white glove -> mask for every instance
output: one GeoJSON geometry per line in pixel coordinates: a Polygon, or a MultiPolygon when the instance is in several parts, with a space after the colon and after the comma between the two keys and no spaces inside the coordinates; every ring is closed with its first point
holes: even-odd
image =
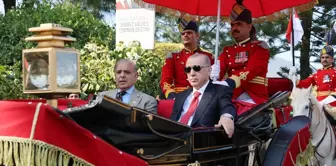
{"type": "Polygon", "coordinates": [[[229,86],[227,82],[225,81],[214,81],[211,83],[215,84],[227,86],[229,86]]]}
{"type": "Polygon", "coordinates": [[[292,67],[289,71],[289,73],[288,78],[294,82],[292,83],[296,83],[297,79],[296,72],[296,67],[292,67]]]}
{"type": "Polygon", "coordinates": [[[212,70],[211,71],[210,77],[213,81],[217,81],[219,77],[220,71],[220,63],[218,59],[216,63],[211,66],[212,70]]]}

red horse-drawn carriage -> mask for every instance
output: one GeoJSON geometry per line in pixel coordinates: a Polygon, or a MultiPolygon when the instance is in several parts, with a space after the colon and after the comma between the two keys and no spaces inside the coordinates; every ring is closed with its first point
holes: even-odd
{"type": "Polygon", "coordinates": [[[247,165],[252,158],[257,165],[282,165],[287,166],[294,165],[298,162],[303,163],[308,154],[310,137],[309,130],[310,120],[305,117],[297,117],[290,119],[290,113],[291,109],[288,105],[288,98],[292,87],[290,79],[270,78],[268,84],[270,96],[269,101],[257,106],[246,112],[239,115],[235,123],[236,129],[233,138],[228,138],[222,129],[210,128],[193,128],[168,120],[172,109],[173,101],[160,101],[158,107],[158,115],[124,104],[105,96],[89,102],[88,101],[59,99],[59,108],[53,108],[46,104],[44,100],[32,100],[0,101],[0,165],[12,166],[25,165],[94,165],[101,166],[116,165],[121,166],[140,165],[247,165]],[[261,153],[263,146],[268,139],[272,139],[265,153],[261,153]]]}

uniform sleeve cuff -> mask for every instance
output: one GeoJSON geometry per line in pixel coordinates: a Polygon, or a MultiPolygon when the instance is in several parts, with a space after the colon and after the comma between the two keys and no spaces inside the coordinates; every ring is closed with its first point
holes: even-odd
{"type": "Polygon", "coordinates": [[[230,77],[226,79],[231,79],[235,84],[234,88],[236,88],[240,87],[241,83],[241,79],[237,76],[235,75],[233,75],[230,77]]]}
{"type": "Polygon", "coordinates": [[[168,89],[167,91],[166,89],[165,96],[167,99],[168,97],[171,92],[175,92],[175,90],[173,89],[168,89]]]}
{"type": "Polygon", "coordinates": [[[225,81],[228,85],[229,86],[232,88],[236,88],[236,84],[234,80],[230,78],[227,78],[225,81]]]}

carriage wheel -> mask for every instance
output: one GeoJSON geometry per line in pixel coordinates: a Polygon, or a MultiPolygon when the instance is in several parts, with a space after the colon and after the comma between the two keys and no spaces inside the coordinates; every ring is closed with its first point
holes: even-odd
{"type": "Polygon", "coordinates": [[[309,129],[310,125],[310,119],[304,116],[297,116],[292,119],[282,126],[279,129],[275,134],[267,150],[263,165],[266,166],[271,166],[275,165],[284,166],[308,165],[311,160],[310,160],[314,154],[313,147],[311,141],[311,137],[309,129]]]}

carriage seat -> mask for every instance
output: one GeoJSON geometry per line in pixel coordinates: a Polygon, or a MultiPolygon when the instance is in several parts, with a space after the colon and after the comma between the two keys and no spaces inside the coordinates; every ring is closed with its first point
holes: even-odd
{"type": "MultiPolygon", "coordinates": [[[[293,86],[293,85],[292,81],[286,78],[268,78],[268,92],[269,96],[272,96],[276,93],[280,91],[283,92],[289,92],[292,90],[293,86]]],[[[290,118],[290,112],[292,111],[292,107],[290,106],[282,106],[274,108],[275,112],[276,123],[277,127],[286,123],[290,118]]]]}
{"type": "Polygon", "coordinates": [[[160,115],[161,116],[169,119],[173,110],[174,100],[160,100],[158,103],[157,109],[158,115],[160,115]]]}
{"type": "MultiPolygon", "coordinates": [[[[276,93],[281,92],[287,92],[291,91],[293,86],[291,81],[289,79],[285,78],[268,78],[268,90],[269,96],[274,96],[276,93]]],[[[158,104],[158,115],[169,119],[172,112],[174,103],[174,100],[160,100],[158,104]]],[[[282,124],[283,124],[289,120],[289,116],[292,109],[290,106],[282,106],[284,107],[275,108],[276,116],[276,121],[278,127],[282,124]]]]}
{"type": "Polygon", "coordinates": [[[273,96],[276,93],[280,91],[284,92],[285,91],[291,91],[293,87],[292,81],[286,78],[268,78],[268,87],[267,85],[268,94],[269,96],[273,96]]]}

